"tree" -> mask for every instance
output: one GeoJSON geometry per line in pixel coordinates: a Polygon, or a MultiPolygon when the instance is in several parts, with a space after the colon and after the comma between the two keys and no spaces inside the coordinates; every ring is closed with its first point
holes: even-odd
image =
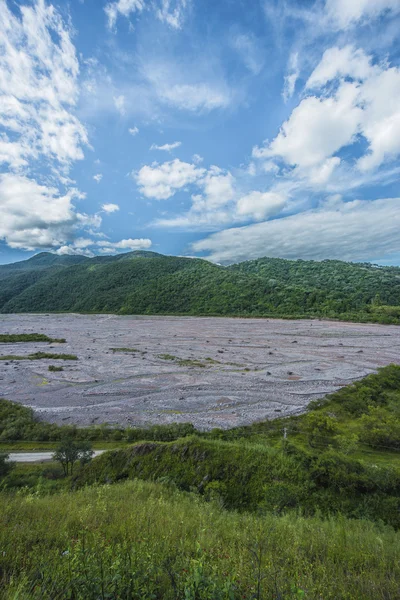
{"type": "Polygon", "coordinates": [[[14,467],[15,465],[14,463],[9,461],[9,455],[6,453],[0,453],[0,477],[7,475],[14,467]]]}
{"type": "Polygon", "coordinates": [[[75,442],[69,438],[60,443],[53,455],[53,459],[61,464],[65,475],[72,475],[75,463],[78,461],[82,464],[88,463],[92,458],[94,453],[89,442],[75,442]]]}

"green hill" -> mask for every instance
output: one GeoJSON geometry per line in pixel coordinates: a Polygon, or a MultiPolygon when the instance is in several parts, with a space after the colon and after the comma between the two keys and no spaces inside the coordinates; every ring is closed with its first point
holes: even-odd
{"type": "Polygon", "coordinates": [[[0,312],[111,312],[123,314],[160,314],[297,317],[310,316],[393,323],[400,323],[400,268],[332,261],[294,261],[265,258],[224,267],[204,260],[169,256],[146,251],[138,251],[120,255],[89,258],[78,256],[59,256],[47,253],[42,253],[26,261],[0,266],[0,312]]]}

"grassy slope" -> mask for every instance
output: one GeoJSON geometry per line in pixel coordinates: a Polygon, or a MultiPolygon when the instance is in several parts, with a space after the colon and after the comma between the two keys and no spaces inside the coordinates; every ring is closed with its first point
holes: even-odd
{"type": "Polygon", "coordinates": [[[136,481],[116,486],[88,488],[73,494],[64,493],[49,497],[37,495],[13,497],[1,495],[0,528],[0,595],[5,600],[18,598],[49,600],[72,598],[76,600],[95,600],[102,598],[185,600],[292,599],[297,598],[333,600],[344,599],[381,600],[398,597],[398,583],[400,576],[400,535],[387,528],[366,522],[301,517],[296,515],[276,516],[241,515],[221,509],[217,503],[204,503],[191,494],[179,492],[168,486],[136,481]]]}
{"type": "Polygon", "coordinates": [[[218,493],[228,508],[251,510],[283,510],[289,508],[299,508],[311,514],[318,510],[324,513],[341,512],[349,516],[379,519],[400,528],[400,366],[389,366],[357,383],[346,387],[318,403],[305,415],[272,421],[226,431],[219,430],[169,443],[147,443],[103,455],[84,468],[77,478],[76,485],[111,482],[137,477],[145,479],[167,478],[184,490],[195,489],[202,494],[218,493]],[[282,441],[284,428],[289,437],[282,441]]]}
{"type": "Polygon", "coordinates": [[[81,260],[78,264],[61,263],[45,255],[39,261],[39,269],[34,271],[35,261],[21,274],[15,274],[5,279],[0,291],[0,311],[5,312],[53,311],[116,312],[128,314],[187,314],[298,316],[312,315],[387,322],[399,322],[400,269],[395,267],[378,267],[332,261],[290,261],[278,259],[261,259],[226,267],[211,264],[203,260],[164,256],[149,252],[136,252],[122,255],[81,260]]]}

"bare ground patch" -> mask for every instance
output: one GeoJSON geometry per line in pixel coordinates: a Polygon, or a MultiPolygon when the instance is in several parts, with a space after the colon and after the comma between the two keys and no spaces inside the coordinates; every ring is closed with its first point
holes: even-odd
{"type": "MultiPolygon", "coordinates": [[[[311,399],[316,399],[374,371],[380,366],[400,362],[400,329],[396,326],[345,323],[310,320],[294,321],[263,319],[148,317],[64,314],[60,315],[0,315],[0,332],[15,334],[37,332],[66,341],[62,346],[62,352],[79,356],[77,361],[63,361],[63,372],[49,372],[50,358],[38,361],[0,360],[0,396],[31,406],[48,421],[85,425],[102,422],[136,425],[190,421],[198,428],[229,427],[303,411],[311,399]]],[[[40,344],[18,342],[18,353],[15,344],[1,344],[0,354],[22,356],[43,351],[55,354],[61,347],[58,343],[40,344]]]]}

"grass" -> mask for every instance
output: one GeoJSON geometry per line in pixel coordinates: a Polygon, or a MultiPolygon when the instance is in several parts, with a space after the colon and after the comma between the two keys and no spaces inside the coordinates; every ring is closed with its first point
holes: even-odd
{"type": "Polygon", "coordinates": [[[384,600],[398,598],[398,584],[400,577],[400,535],[389,528],[366,522],[337,519],[305,518],[297,514],[256,516],[224,511],[216,501],[205,503],[191,493],[183,493],[166,484],[133,481],[115,486],[88,488],[77,492],[43,496],[39,488],[36,492],[17,496],[0,494],[0,594],[3,599],[56,600],[71,598],[78,600],[94,600],[105,598],[183,600],[296,599],[323,600],[384,600]]]}
{"type": "Polygon", "coordinates": [[[141,350],[134,348],[130,348],[122,347],[120,348],[110,348],[110,350],[114,353],[119,352],[136,353],[140,353],[144,354],[148,352],[142,351],[141,350]]]}
{"type": "Polygon", "coordinates": [[[51,372],[59,372],[63,371],[63,367],[62,366],[50,365],[49,364],[48,369],[51,372]]]}
{"type": "MultiPolygon", "coordinates": [[[[162,360],[174,361],[178,366],[182,366],[192,367],[190,366],[201,368],[205,368],[207,365],[200,361],[196,359],[182,359],[173,355],[169,354],[160,354],[156,356],[162,360]]],[[[210,361],[210,358],[205,360],[210,361]]]]}
{"type": "Polygon", "coordinates": [[[16,355],[10,355],[0,356],[0,360],[6,361],[11,360],[40,360],[44,359],[61,360],[78,360],[78,356],[71,354],[58,354],[42,352],[38,352],[22,356],[16,355]]]}
{"type": "Polygon", "coordinates": [[[63,338],[51,338],[46,335],[42,334],[34,333],[29,334],[0,334],[0,343],[7,343],[30,342],[39,342],[62,343],[66,343],[66,340],[63,338]]]}

